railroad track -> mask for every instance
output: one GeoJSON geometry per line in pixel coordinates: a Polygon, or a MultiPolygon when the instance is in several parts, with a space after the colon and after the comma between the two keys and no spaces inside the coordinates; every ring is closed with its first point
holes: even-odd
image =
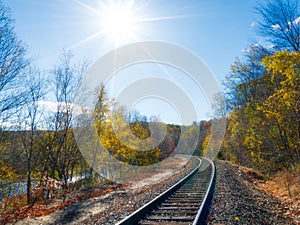
{"type": "Polygon", "coordinates": [[[205,205],[212,190],[215,176],[215,168],[213,162],[205,158],[199,159],[199,164],[191,173],[160,195],[133,213],[116,224],[117,225],[160,225],[164,224],[173,225],[195,225],[199,224],[205,208],[205,205]]]}

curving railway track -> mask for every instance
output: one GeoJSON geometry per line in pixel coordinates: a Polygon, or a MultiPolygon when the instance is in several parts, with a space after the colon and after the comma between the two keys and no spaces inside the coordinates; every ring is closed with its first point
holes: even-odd
{"type": "Polygon", "coordinates": [[[199,224],[205,210],[205,205],[212,190],[215,177],[215,167],[212,161],[205,158],[199,159],[199,164],[191,173],[160,195],[116,224],[117,225],[160,225],[164,224],[173,225],[194,225],[199,224]]]}

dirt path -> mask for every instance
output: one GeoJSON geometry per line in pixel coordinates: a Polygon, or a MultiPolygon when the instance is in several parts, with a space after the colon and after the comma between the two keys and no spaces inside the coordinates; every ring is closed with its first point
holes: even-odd
{"type": "MultiPolygon", "coordinates": [[[[117,220],[125,214],[123,213],[129,213],[150,199],[156,196],[158,193],[155,188],[161,189],[161,185],[170,183],[169,179],[177,172],[180,171],[187,161],[185,157],[178,156],[164,168],[164,170],[159,173],[154,174],[133,184],[127,189],[120,189],[114,192],[106,194],[104,196],[87,199],[78,202],[48,215],[34,218],[27,218],[14,223],[16,225],[51,225],[66,224],[70,225],[81,224],[90,224],[90,220],[97,220],[101,217],[104,221],[114,213],[121,212],[118,216],[112,218],[113,221],[117,220]],[[160,186],[155,187],[158,183],[160,186]],[[146,199],[144,195],[148,195],[146,199]]],[[[103,224],[111,224],[114,222],[104,222],[103,224]]]]}

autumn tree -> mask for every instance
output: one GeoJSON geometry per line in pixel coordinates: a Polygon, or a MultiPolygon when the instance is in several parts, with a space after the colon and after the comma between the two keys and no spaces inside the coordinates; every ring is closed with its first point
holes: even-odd
{"type": "Polygon", "coordinates": [[[259,33],[272,43],[273,48],[266,48],[256,45],[251,45],[245,52],[242,59],[237,59],[232,66],[230,72],[226,77],[224,82],[226,103],[229,109],[227,129],[222,147],[222,155],[226,158],[241,164],[253,167],[267,174],[272,175],[280,170],[293,168],[299,164],[299,97],[300,89],[299,72],[300,16],[298,1],[273,0],[269,0],[263,3],[259,3],[255,10],[260,16],[257,27],[259,33]]]}
{"type": "MultiPolygon", "coordinates": [[[[150,165],[158,161],[162,156],[166,157],[175,149],[172,142],[167,136],[158,147],[153,145],[156,133],[157,135],[161,129],[162,123],[158,121],[147,121],[146,117],[142,115],[137,111],[128,111],[125,107],[120,106],[116,101],[108,99],[104,85],[100,85],[97,98],[92,115],[95,122],[97,132],[100,142],[105,149],[100,155],[96,148],[95,150],[90,150],[92,166],[101,162],[106,165],[100,168],[109,168],[116,165],[110,165],[109,157],[112,157],[126,164],[143,166],[150,165]],[[151,137],[150,127],[155,130],[151,137]]],[[[106,171],[100,171],[101,174],[106,175],[106,171]]],[[[113,171],[117,171],[116,167],[113,171]]]]}
{"type": "MultiPolygon", "coordinates": [[[[87,137],[95,139],[101,138],[99,139],[104,142],[104,146],[110,148],[114,148],[114,145],[107,146],[110,142],[111,136],[111,132],[106,132],[109,130],[111,131],[112,127],[106,124],[109,120],[114,102],[108,98],[106,90],[104,84],[100,84],[98,88],[96,101],[94,104],[94,109],[92,113],[93,120],[95,121],[96,131],[97,133],[92,137],[87,137]]],[[[99,159],[99,152],[97,148],[94,144],[94,142],[90,142],[87,141],[88,146],[85,147],[89,148],[89,155],[90,169],[91,177],[94,169],[98,172],[100,172],[103,176],[108,177],[107,171],[103,169],[100,171],[98,171],[98,165],[101,161],[109,166],[110,162],[108,161],[108,157],[101,155],[102,159],[99,159]]]]}
{"type": "Polygon", "coordinates": [[[5,180],[13,178],[17,176],[17,174],[12,165],[11,165],[7,163],[2,160],[0,160],[0,179],[1,181],[5,181],[5,180]]]}
{"type": "Polygon", "coordinates": [[[146,127],[144,122],[137,120],[133,121],[133,119],[130,123],[125,119],[128,118],[128,113],[124,107],[116,107],[107,118],[103,132],[99,134],[101,141],[112,156],[121,161],[128,164],[132,165],[136,165],[143,166],[152,164],[158,161],[159,153],[159,147],[155,147],[146,150],[151,144],[153,140],[152,137],[149,137],[149,133],[148,124],[146,127]]]}
{"type": "MultiPolygon", "coordinates": [[[[241,77],[242,83],[235,83],[228,79],[229,84],[236,84],[231,87],[231,93],[234,98],[230,99],[235,104],[228,117],[228,125],[226,134],[226,138],[223,144],[222,152],[227,158],[245,165],[254,167],[267,173],[271,174],[281,169],[289,168],[295,164],[295,160],[299,158],[299,118],[299,53],[278,52],[273,55],[268,55],[263,58],[260,58],[259,67],[253,67],[251,63],[241,64],[233,69],[239,72],[236,77],[241,77]],[[257,76],[248,79],[249,71],[257,71],[257,76]],[[242,79],[245,74],[247,79],[242,79]]],[[[231,79],[235,77],[231,75],[231,79]]]]}
{"type": "Polygon", "coordinates": [[[285,157],[284,159],[286,166],[292,165],[295,161],[296,158],[299,163],[300,159],[300,52],[293,53],[285,52],[277,52],[275,55],[266,57],[263,62],[269,73],[270,79],[274,86],[274,93],[267,98],[259,109],[261,109],[269,120],[274,120],[278,128],[279,138],[281,141],[281,147],[285,153],[285,157]]]}
{"type": "Polygon", "coordinates": [[[245,52],[243,58],[236,61],[231,68],[231,72],[226,77],[224,83],[226,95],[227,105],[231,111],[228,116],[228,121],[226,134],[222,149],[222,154],[236,162],[242,162],[247,165],[259,167],[267,164],[263,161],[268,159],[273,163],[275,162],[268,149],[274,148],[274,143],[265,140],[271,140],[271,134],[266,126],[271,124],[265,124],[265,119],[263,114],[257,110],[257,106],[261,105],[273,92],[273,88],[268,77],[265,76],[266,70],[261,62],[264,57],[270,54],[266,49],[260,46],[252,45],[245,52]]]}

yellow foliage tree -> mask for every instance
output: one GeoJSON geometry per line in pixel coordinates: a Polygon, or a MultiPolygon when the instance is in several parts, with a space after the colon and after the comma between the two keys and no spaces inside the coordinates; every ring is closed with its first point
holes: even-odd
{"type": "Polygon", "coordinates": [[[262,63],[267,69],[271,77],[271,80],[274,86],[274,92],[263,104],[261,108],[268,118],[276,120],[280,130],[280,134],[286,150],[288,151],[292,158],[300,160],[300,52],[289,52],[285,51],[283,52],[277,52],[275,55],[266,57],[262,63]]]}

